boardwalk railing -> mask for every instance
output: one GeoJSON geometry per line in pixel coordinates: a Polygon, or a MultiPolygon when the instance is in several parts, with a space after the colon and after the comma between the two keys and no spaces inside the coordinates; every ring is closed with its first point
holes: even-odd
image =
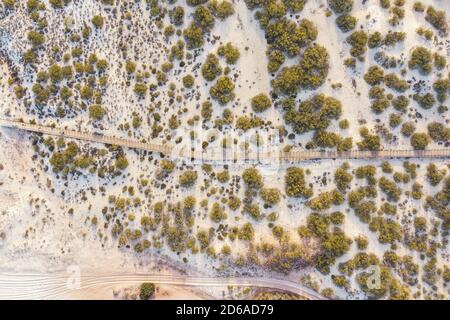
{"type": "Polygon", "coordinates": [[[450,157],[450,148],[444,149],[422,150],[394,150],[364,151],[356,150],[340,152],[338,151],[295,151],[285,152],[281,150],[272,152],[250,152],[243,155],[235,152],[227,158],[224,158],[224,154],[220,152],[213,154],[206,152],[200,152],[188,150],[179,150],[167,144],[158,144],[114,137],[105,135],[82,132],[35,124],[21,122],[16,120],[0,119],[0,126],[32,132],[97,143],[113,145],[159,153],[173,157],[178,157],[204,161],[257,161],[270,160],[282,162],[301,161],[319,159],[367,159],[390,158],[445,158],[450,157]]]}

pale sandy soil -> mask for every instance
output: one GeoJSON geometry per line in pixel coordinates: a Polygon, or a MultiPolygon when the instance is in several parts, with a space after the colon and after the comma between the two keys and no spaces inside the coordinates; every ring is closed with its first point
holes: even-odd
{"type": "MultiPolygon", "coordinates": [[[[123,295],[123,290],[129,287],[124,284],[123,286],[119,287],[108,285],[100,285],[94,288],[75,290],[57,297],[55,299],[72,300],[70,299],[79,300],[103,300],[126,299],[123,295]],[[118,295],[114,295],[115,291],[118,295]]],[[[167,285],[158,285],[154,298],[151,300],[201,300],[207,298],[205,294],[200,292],[187,289],[183,287],[167,285]]],[[[137,290],[133,290],[134,294],[137,290]]],[[[130,296],[128,299],[132,299],[130,296]]]]}
{"type": "MultiPolygon", "coordinates": [[[[101,209],[108,203],[107,195],[121,194],[123,186],[134,185],[141,178],[155,179],[158,155],[149,161],[141,161],[140,156],[129,149],[126,153],[130,164],[126,174],[118,180],[104,181],[87,174],[72,178],[66,183],[42,169],[48,164],[48,159],[32,159],[32,146],[26,134],[0,129],[0,163],[5,167],[0,172],[0,232],[4,232],[5,238],[0,238],[0,271],[36,271],[45,272],[63,269],[71,265],[78,265],[82,268],[110,268],[123,271],[150,270],[157,272],[168,272],[159,262],[159,256],[194,271],[200,270],[206,274],[214,274],[217,267],[231,268],[226,262],[208,259],[205,255],[175,254],[168,249],[154,250],[143,256],[136,255],[130,250],[118,249],[116,241],[88,222],[91,217],[102,219],[101,209]],[[101,185],[107,189],[106,196],[97,191],[101,185]],[[73,217],[67,213],[70,208],[76,209],[73,217]],[[51,182],[54,192],[47,187],[47,179],[51,182]],[[181,263],[183,257],[189,259],[187,264],[181,263]],[[82,200],[83,191],[87,199],[82,200]]],[[[320,91],[340,99],[343,104],[343,118],[350,120],[350,128],[341,133],[358,140],[358,120],[364,119],[372,126],[378,118],[384,124],[389,111],[378,117],[369,111],[368,89],[362,79],[365,70],[374,63],[372,55],[354,72],[346,70],[341,62],[348,54],[349,46],[344,42],[345,36],[336,29],[334,18],[324,19],[324,0],[309,0],[301,16],[313,20],[319,30],[318,42],[330,51],[330,73],[327,81],[320,91]],[[344,85],[341,90],[333,90],[330,84],[340,82],[344,85]],[[353,89],[352,80],[356,81],[357,87],[353,89]]],[[[200,73],[193,68],[202,62],[208,53],[217,49],[220,44],[231,41],[241,49],[241,57],[232,72],[238,74],[235,90],[239,100],[234,107],[236,117],[249,111],[249,100],[253,95],[270,90],[270,78],[266,71],[266,43],[257,23],[242,1],[235,1],[236,16],[217,25],[213,33],[221,37],[219,42],[207,43],[193,65],[186,67],[186,72],[200,73]]],[[[134,111],[144,116],[149,101],[136,102],[131,88],[123,86],[118,59],[114,55],[116,43],[115,30],[111,28],[94,38],[88,49],[95,50],[100,58],[111,58],[111,87],[103,102],[108,111],[108,119],[104,123],[104,134],[126,136],[126,132],[115,130],[119,124],[130,120],[134,111]]],[[[156,188],[146,198],[139,192],[143,199],[142,209],[131,212],[137,217],[129,226],[138,227],[141,216],[149,212],[152,204],[158,201],[176,202],[188,195],[197,195],[199,201],[207,197],[211,203],[220,199],[218,195],[207,196],[202,189],[203,174],[199,168],[199,182],[195,188],[188,190],[172,189],[172,193],[156,188]]],[[[295,237],[297,227],[304,223],[311,210],[301,201],[284,197],[277,206],[263,211],[268,214],[274,211],[279,213],[278,223],[295,237]]],[[[315,194],[333,189],[333,171],[343,163],[338,161],[306,161],[299,166],[312,171],[307,180],[313,183],[315,194]],[[319,181],[325,174],[328,184],[324,185],[319,181]]],[[[362,234],[369,238],[368,251],[381,256],[389,247],[378,243],[376,235],[344,206],[333,207],[333,211],[341,210],[347,215],[343,228],[350,238],[362,234]]],[[[10,75],[6,65],[0,63],[0,115],[4,116],[7,111],[14,117],[32,118],[18,102],[13,93],[5,84],[10,75]]],[[[147,41],[150,31],[138,34],[133,49],[140,52],[140,60],[164,62],[163,36],[159,33],[152,34],[152,41],[147,41]]],[[[426,23],[408,8],[412,5],[408,1],[405,20],[397,29],[409,32],[405,44],[388,50],[389,54],[400,57],[418,44],[426,45],[411,31],[426,23]]],[[[352,13],[372,32],[377,30],[386,33],[386,16],[373,1],[368,1],[374,5],[367,9],[357,0],[352,13]]],[[[284,188],[285,167],[260,167],[267,187],[284,188]]],[[[157,299],[205,298],[202,294],[174,286],[162,286],[157,299]]],[[[424,209],[423,203],[408,198],[399,211],[399,217],[411,220],[408,216],[412,209],[417,209],[419,216],[435,219],[434,215],[424,209]]],[[[100,9],[97,1],[85,1],[79,10],[69,7],[80,25],[100,9]]],[[[64,297],[77,298],[111,299],[113,288],[106,286],[64,297]]],[[[257,241],[263,239],[275,242],[267,221],[254,222],[257,241]]],[[[311,273],[323,287],[332,287],[331,280],[314,271],[309,269],[289,275],[290,280],[298,281],[303,274],[311,273]]],[[[189,95],[182,107],[188,108],[183,120],[199,113],[199,99],[189,95]]],[[[63,123],[72,128],[92,129],[92,124],[85,114],[63,123]]],[[[193,231],[214,226],[203,210],[199,210],[193,231]]],[[[18,62],[17,50],[20,41],[16,37],[6,39],[12,60],[18,62]]],[[[277,125],[284,121],[278,110],[271,108],[262,115],[277,125]]],[[[439,118],[434,107],[417,125],[419,131],[423,131],[426,123],[439,118]]],[[[409,141],[396,131],[397,141],[387,147],[394,149],[409,148],[409,141]]],[[[236,252],[245,252],[246,244],[226,241],[216,243],[217,252],[225,244],[230,244],[236,252]]],[[[240,211],[228,214],[228,219],[238,226],[247,221],[240,211]]],[[[450,1],[422,0],[426,4],[432,4],[450,13],[450,1]]],[[[201,99],[207,98],[210,84],[206,85],[199,76],[197,82],[201,99]]],[[[145,123],[141,129],[133,133],[134,138],[148,137],[150,129],[145,123]]],[[[413,160],[422,166],[417,181],[424,182],[424,169],[430,160],[413,160]]],[[[180,166],[167,181],[169,188],[176,184],[176,177],[185,169],[180,166]]],[[[338,260],[336,264],[352,257],[358,251],[353,243],[350,251],[338,260]]],[[[449,54],[450,48],[432,42],[428,47],[449,54]]],[[[439,266],[448,265],[448,248],[443,250],[439,266]]],[[[229,167],[231,175],[239,176],[245,166],[229,167]]],[[[294,139],[297,146],[310,139],[307,133],[294,139]]],[[[424,183],[424,194],[434,194],[439,190],[424,183]]],[[[402,171],[402,160],[393,160],[394,171],[402,171]]],[[[51,16],[48,22],[63,27],[59,17],[51,16]]],[[[412,254],[422,266],[417,254],[401,247],[400,254],[412,254]]],[[[370,164],[366,161],[351,161],[351,168],[370,164]]],[[[179,83],[183,74],[170,75],[170,80],[179,83]]],[[[167,118],[176,113],[179,106],[162,114],[167,118]]],[[[220,115],[224,108],[214,105],[214,116],[220,115]]],[[[448,159],[434,161],[442,168],[449,163],[448,159]]],[[[348,293],[335,288],[339,296],[346,297],[348,293]]],[[[133,14],[137,21],[143,17],[137,10],[133,14]]],[[[365,184],[354,179],[352,188],[365,184]]],[[[205,295],[220,296],[221,290],[205,295]]],[[[242,187],[236,194],[243,198],[244,192],[242,187]]],[[[306,92],[300,97],[308,98],[313,92],[306,92]]],[[[381,203],[383,196],[381,192],[375,201],[381,203]]],[[[402,186],[405,190],[411,188],[412,182],[402,186]]],[[[222,166],[215,166],[216,171],[224,170],[222,166]]],[[[135,35],[135,30],[129,30],[129,36],[135,35]]],[[[336,123],[329,130],[338,130],[336,123]]],[[[87,150],[90,145],[79,143],[87,150]]],[[[331,273],[337,273],[335,266],[331,273]]],[[[448,114],[442,120],[448,120],[448,114]]]]}

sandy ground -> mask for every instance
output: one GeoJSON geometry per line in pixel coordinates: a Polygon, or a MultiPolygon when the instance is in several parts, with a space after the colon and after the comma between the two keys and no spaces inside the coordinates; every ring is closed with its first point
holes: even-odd
{"type": "MultiPolygon", "coordinates": [[[[58,296],[56,299],[71,300],[71,299],[78,300],[103,300],[126,299],[123,295],[123,290],[130,288],[125,285],[120,287],[110,286],[107,285],[103,286],[100,285],[94,288],[75,290],[69,293],[58,296]],[[118,295],[114,295],[115,291],[118,295]]],[[[201,300],[207,297],[204,293],[199,292],[199,290],[193,291],[183,287],[166,285],[158,285],[154,298],[151,300],[201,300]]]]}
{"type": "MultiPolygon", "coordinates": [[[[0,271],[21,270],[43,271],[63,269],[71,265],[78,265],[84,268],[111,268],[115,270],[165,270],[159,263],[160,257],[190,269],[214,275],[215,268],[222,267],[222,262],[209,259],[205,255],[175,254],[167,249],[155,250],[143,257],[126,250],[117,248],[117,243],[88,221],[93,217],[102,218],[101,210],[107,203],[107,195],[121,194],[123,186],[136,185],[139,178],[155,179],[159,156],[147,161],[141,161],[141,155],[131,150],[126,151],[130,164],[126,175],[117,180],[105,181],[86,174],[63,181],[43,169],[48,165],[48,159],[34,158],[28,134],[0,129],[0,163],[4,167],[0,172],[0,230],[6,237],[0,239],[0,271]],[[103,196],[98,190],[103,186],[108,192],[103,196]],[[76,213],[72,216],[67,213],[73,207],[76,213]],[[181,262],[183,258],[189,258],[186,265],[181,262]],[[49,180],[54,191],[47,187],[49,180]]],[[[368,111],[369,101],[362,76],[367,68],[374,63],[372,55],[354,71],[345,70],[341,60],[348,55],[349,46],[344,41],[346,36],[336,29],[334,18],[324,19],[324,0],[309,0],[301,16],[313,20],[319,29],[317,42],[327,47],[331,54],[329,79],[319,91],[340,99],[343,104],[343,117],[349,120],[351,127],[342,134],[358,139],[358,120],[365,119],[371,126],[378,121],[385,124],[389,111],[378,117],[368,111]],[[333,90],[330,85],[337,82],[344,84],[341,90],[333,90]],[[359,85],[355,89],[352,85],[352,79],[359,85]]],[[[213,31],[221,40],[205,44],[205,49],[184,72],[198,74],[198,66],[209,52],[216,50],[220,44],[231,41],[241,49],[241,58],[231,72],[237,75],[235,91],[239,99],[233,107],[236,117],[249,111],[250,97],[270,89],[270,78],[266,71],[266,43],[257,23],[242,1],[236,1],[236,16],[220,24],[213,31]]],[[[130,87],[124,86],[119,61],[111,60],[110,87],[103,102],[108,111],[108,118],[104,123],[104,133],[126,137],[126,132],[117,130],[118,125],[131,119],[133,112],[145,116],[149,100],[137,101],[130,87]]],[[[129,39],[136,37],[132,50],[140,61],[163,61],[165,45],[161,34],[152,29],[138,32],[133,29],[124,31],[129,39]],[[151,34],[152,41],[147,41],[151,34]]],[[[143,200],[142,209],[131,212],[137,216],[135,222],[130,222],[130,227],[137,227],[141,216],[148,213],[153,202],[164,200],[170,202],[181,201],[186,195],[198,195],[199,199],[208,198],[210,203],[221,200],[219,195],[206,195],[199,182],[196,187],[190,190],[177,190],[168,195],[167,191],[155,188],[146,198],[138,191],[143,200]]],[[[278,206],[264,211],[265,215],[275,211],[279,213],[278,223],[294,235],[297,227],[304,223],[310,210],[302,201],[283,198],[278,206]]],[[[308,181],[314,184],[315,194],[333,189],[333,171],[343,163],[338,161],[310,161],[300,166],[311,171],[308,181]],[[319,182],[324,175],[328,184],[319,182]]],[[[3,117],[7,113],[14,117],[32,118],[5,84],[10,75],[6,64],[0,64],[0,113],[3,117]]],[[[424,24],[424,20],[408,9],[403,24],[398,27],[398,31],[409,31],[405,44],[389,49],[389,54],[405,60],[405,55],[417,44],[426,45],[412,30],[424,24]]],[[[332,207],[347,213],[343,229],[351,238],[363,234],[369,238],[368,251],[381,256],[388,246],[379,244],[375,235],[345,207],[332,207]]],[[[371,0],[369,9],[356,0],[353,13],[371,32],[378,30],[386,33],[387,15],[371,0]]],[[[96,35],[87,49],[95,50],[100,58],[114,57],[117,44],[116,29],[108,28],[104,34],[96,35]]],[[[199,102],[207,96],[210,85],[197,78],[201,100],[189,94],[183,104],[163,112],[162,116],[167,119],[185,106],[188,110],[180,117],[184,120],[199,113],[199,102]]],[[[267,187],[276,187],[283,191],[285,167],[260,167],[267,187]]],[[[84,1],[82,6],[76,10],[70,4],[69,8],[80,25],[101,9],[96,1],[84,1]]],[[[178,287],[162,286],[158,298],[203,297],[199,294],[178,287]]],[[[420,202],[407,199],[397,215],[407,219],[410,211],[415,208],[419,215],[433,219],[420,202]]],[[[111,298],[113,287],[103,287],[76,294],[68,298],[111,298]]],[[[83,114],[64,122],[68,127],[92,130],[92,122],[83,114]]],[[[265,220],[254,223],[257,240],[266,239],[275,241],[265,220]]],[[[417,125],[418,131],[423,131],[427,122],[437,119],[448,122],[448,114],[439,119],[434,109],[427,111],[417,125]]],[[[323,287],[331,287],[331,280],[314,271],[304,270],[288,277],[297,282],[302,274],[311,272],[323,287]]],[[[213,226],[206,213],[199,210],[194,231],[213,226]]],[[[21,44],[17,37],[7,39],[11,59],[18,63],[17,47],[21,44]]],[[[272,108],[262,115],[273,122],[275,126],[283,122],[278,110],[272,108]]],[[[396,131],[399,140],[385,146],[393,149],[409,147],[409,141],[396,131]]],[[[422,0],[426,4],[432,4],[450,13],[450,1],[422,0]]],[[[240,211],[229,214],[228,219],[239,226],[246,221],[240,211]]],[[[144,122],[142,129],[132,132],[134,138],[148,137],[151,128],[144,122]]],[[[227,240],[216,244],[218,251],[223,244],[230,244],[238,252],[244,252],[245,243],[232,243],[227,240]]],[[[63,29],[60,16],[51,15],[48,23],[61,26],[52,31],[56,34],[63,29]]],[[[450,47],[429,42],[428,47],[448,55],[450,47]]],[[[430,160],[415,160],[421,167],[417,181],[424,181],[424,168],[430,160]]],[[[176,177],[185,169],[179,167],[167,182],[171,187],[176,183],[176,177]]],[[[350,259],[357,251],[354,244],[350,251],[335,264],[350,259]]],[[[245,166],[230,167],[230,175],[239,176],[245,166]]],[[[424,183],[424,194],[434,194],[439,190],[424,183]]],[[[134,20],[147,19],[135,7],[133,13],[134,20]]],[[[295,139],[297,147],[311,137],[307,134],[295,139]]],[[[394,171],[402,171],[402,160],[393,160],[394,171]]],[[[444,249],[441,265],[448,264],[448,249],[444,249]]],[[[170,80],[179,83],[183,73],[170,75],[170,80]]],[[[352,168],[367,164],[367,161],[351,161],[352,168]]],[[[214,116],[220,115],[224,108],[214,105],[214,116]]],[[[448,159],[435,161],[441,168],[448,164],[448,159]]],[[[364,185],[363,181],[353,179],[352,187],[364,185]]],[[[398,253],[418,255],[403,248],[398,253]]],[[[347,293],[336,288],[338,295],[345,297],[347,293]]],[[[311,96],[311,91],[301,94],[302,99],[311,96]]],[[[381,192],[375,200],[380,204],[383,196],[381,192]]],[[[206,178],[199,168],[199,181],[206,178]]],[[[237,193],[241,198],[245,194],[242,187],[237,193]]],[[[405,190],[411,188],[412,182],[402,186],[405,190]]],[[[435,78],[433,74],[427,81],[429,86],[435,78]]],[[[337,130],[337,124],[332,124],[331,131],[337,130]]],[[[216,166],[215,171],[223,170],[223,166],[216,166]]],[[[86,150],[92,146],[81,144],[86,150]]],[[[410,112],[409,117],[416,111],[417,107],[410,112]]],[[[18,30],[26,27],[25,21],[18,30]]],[[[161,101],[167,104],[167,96],[161,101]]]]}

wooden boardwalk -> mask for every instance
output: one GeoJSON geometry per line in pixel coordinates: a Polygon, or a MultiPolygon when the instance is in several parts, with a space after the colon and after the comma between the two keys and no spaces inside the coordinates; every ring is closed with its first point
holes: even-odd
{"type": "Polygon", "coordinates": [[[444,149],[422,150],[397,150],[363,151],[355,150],[342,152],[334,151],[292,151],[288,152],[280,151],[266,153],[264,152],[238,154],[236,151],[230,155],[220,152],[213,154],[205,152],[193,152],[189,150],[178,150],[172,146],[167,144],[158,144],[114,137],[98,134],[88,133],[54,127],[33,124],[12,120],[0,119],[0,126],[37,133],[97,143],[122,146],[123,147],[160,153],[172,157],[180,157],[194,160],[209,161],[220,161],[237,162],[238,160],[247,161],[267,161],[294,162],[318,159],[369,159],[392,158],[450,158],[450,148],[444,149]]]}

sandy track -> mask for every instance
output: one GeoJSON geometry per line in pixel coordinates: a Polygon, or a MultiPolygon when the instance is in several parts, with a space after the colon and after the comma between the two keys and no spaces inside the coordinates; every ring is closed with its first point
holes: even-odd
{"type": "Polygon", "coordinates": [[[297,294],[312,300],[324,300],[325,298],[311,289],[290,281],[278,279],[262,278],[240,277],[221,278],[217,277],[201,277],[177,275],[164,275],[137,273],[133,274],[84,274],[77,278],[65,273],[48,274],[0,273],[0,299],[56,299],[62,296],[67,296],[70,292],[81,290],[93,289],[97,287],[139,284],[143,282],[152,282],[158,284],[164,284],[193,287],[224,287],[229,286],[252,287],[268,288],[282,290],[297,294]],[[79,286],[75,285],[79,282],[79,286]]]}

